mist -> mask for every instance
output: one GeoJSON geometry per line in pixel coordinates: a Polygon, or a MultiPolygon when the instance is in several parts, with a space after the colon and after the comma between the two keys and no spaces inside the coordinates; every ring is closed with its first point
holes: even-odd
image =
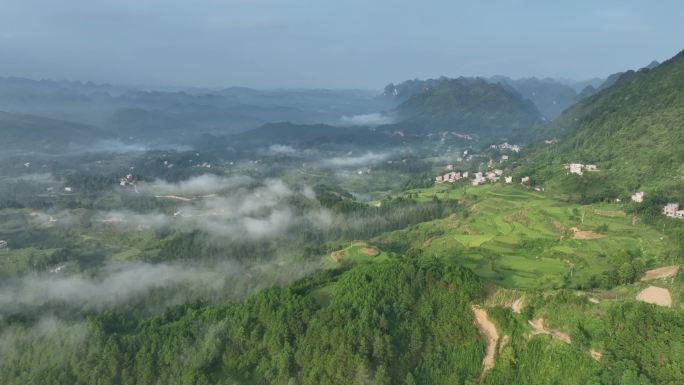
{"type": "Polygon", "coordinates": [[[130,308],[154,295],[156,299],[155,308],[160,308],[194,299],[201,299],[209,301],[240,300],[261,289],[285,284],[308,275],[318,267],[318,263],[276,259],[266,262],[248,262],[229,260],[208,264],[199,262],[195,264],[181,263],[164,263],[156,264],[137,262],[108,263],[95,275],[87,276],[77,273],[56,274],[42,273],[4,280],[0,285],[0,318],[13,314],[61,307],[84,313],[97,312],[120,307],[130,308]]]}

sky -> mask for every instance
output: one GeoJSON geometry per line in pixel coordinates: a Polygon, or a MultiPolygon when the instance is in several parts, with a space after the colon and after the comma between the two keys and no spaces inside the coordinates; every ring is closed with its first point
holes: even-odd
{"type": "Polygon", "coordinates": [[[343,88],[380,89],[386,84],[414,78],[505,75],[513,77],[554,77],[582,80],[645,66],[652,60],[664,60],[684,49],[683,0],[640,1],[632,0],[500,0],[478,1],[440,0],[29,0],[1,0],[0,5],[0,76],[18,76],[36,79],[76,80],[132,85],[220,87],[241,86],[260,88],[343,88]]]}

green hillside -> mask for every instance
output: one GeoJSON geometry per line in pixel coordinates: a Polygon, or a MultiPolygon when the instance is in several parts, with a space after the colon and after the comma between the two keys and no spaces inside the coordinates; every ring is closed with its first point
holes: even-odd
{"type": "Polygon", "coordinates": [[[612,198],[638,190],[653,191],[661,189],[673,190],[684,183],[684,73],[684,52],[652,70],[647,69],[627,72],[612,86],[572,107],[552,123],[540,129],[540,139],[557,138],[558,144],[539,144],[527,159],[520,171],[533,176],[537,183],[560,186],[568,191],[597,196],[597,192],[603,194],[602,198],[612,198]],[[590,164],[596,164],[601,171],[583,177],[567,176],[561,165],[568,162],[590,164]],[[577,185],[585,185],[586,191],[577,191],[577,185]]]}
{"type": "Polygon", "coordinates": [[[401,120],[396,129],[418,132],[455,131],[483,136],[499,136],[518,135],[541,123],[543,118],[532,102],[526,99],[509,87],[489,83],[483,79],[457,78],[459,79],[443,79],[437,86],[415,95],[397,107],[397,112],[401,120]]]}

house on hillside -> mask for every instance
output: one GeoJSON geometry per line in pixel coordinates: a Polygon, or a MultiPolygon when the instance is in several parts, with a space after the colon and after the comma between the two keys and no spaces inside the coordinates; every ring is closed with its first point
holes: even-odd
{"type": "Polygon", "coordinates": [[[639,203],[643,202],[644,192],[636,192],[636,193],[631,195],[631,201],[639,203]]]}
{"type": "Polygon", "coordinates": [[[513,177],[511,176],[507,176],[503,179],[505,179],[505,183],[507,184],[511,184],[513,179],[513,177]]]}
{"type": "Polygon", "coordinates": [[[475,176],[471,183],[472,183],[473,186],[477,186],[481,184],[486,183],[487,179],[484,177],[482,172],[479,172],[475,173],[475,176]]]}
{"type": "Polygon", "coordinates": [[[521,184],[529,184],[530,178],[529,176],[526,176],[521,178],[521,184]]]}
{"type": "Polygon", "coordinates": [[[435,182],[436,184],[440,184],[443,183],[443,176],[440,175],[435,177],[435,182]]]}
{"type": "Polygon", "coordinates": [[[662,212],[665,216],[675,218],[684,218],[684,210],[680,210],[679,208],[679,204],[677,203],[668,203],[668,204],[664,206],[662,212]]]}
{"type": "Polygon", "coordinates": [[[569,163],[571,164],[566,164],[565,163],[564,168],[568,169],[571,174],[579,175],[583,175],[583,169],[584,165],[583,164],[575,163],[569,163]]]}
{"type": "Polygon", "coordinates": [[[7,241],[1,240],[0,241],[0,249],[5,249],[9,246],[8,245],[7,241]]]}

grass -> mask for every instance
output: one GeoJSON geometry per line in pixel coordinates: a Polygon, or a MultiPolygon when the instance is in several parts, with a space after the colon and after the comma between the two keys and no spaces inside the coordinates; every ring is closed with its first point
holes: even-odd
{"type": "Polygon", "coordinates": [[[630,216],[621,214],[622,207],[612,204],[579,205],[561,201],[556,197],[535,192],[520,186],[488,185],[476,187],[459,185],[439,185],[427,189],[413,190],[406,192],[419,201],[430,201],[435,195],[440,199],[457,199],[467,206],[467,213],[420,224],[378,237],[376,244],[399,244],[415,253],[454,259],[496,284],[508,288],[530,289],[539,288],[557,288],[586,282],[592,276],[614,268],[612,257],[630,250],[655,265],[668,248],[668,243],[661,232],[642,224],[630,216]],[[601,235],[599,239],[574,239],[574,229],[601,235]]]}
{"type": "Polygon", "coordinates": [[[363,241],[355,241],[350,243],[347,247],[334,251],[330,254],[323,257],[322,264],[324,268],[337,268],[344,265],[350,264],[376,262],[386,260],[389,258],[388,254],[379,250],[378,248],[363,241]]]}

